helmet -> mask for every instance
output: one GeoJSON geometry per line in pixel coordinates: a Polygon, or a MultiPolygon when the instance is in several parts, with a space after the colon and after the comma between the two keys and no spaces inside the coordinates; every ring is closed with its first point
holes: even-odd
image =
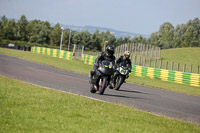
{"type": "Polygon", "coordinates": [[[130,51],[126,51],[125,50],[124,55],[125,58],[129,58],[130,56],[130,51]]]}
{"type": "Polygon", "coordinates": [[[112,45],[108,45],[106,48],[106,53],[109,55],[113,55],[114,53],[114,47],[112,45]]]}

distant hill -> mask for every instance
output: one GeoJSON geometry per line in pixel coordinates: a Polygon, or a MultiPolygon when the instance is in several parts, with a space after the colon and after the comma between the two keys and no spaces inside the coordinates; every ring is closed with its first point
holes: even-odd
{"type": "Polygon", "coordinates": [[[117,38],[122,37],[126,37],[130,36],[132,38],[136,36],[142,35],[143,37],[147,38],[151,37],[149,35],[145,35],[133,33],[122,31],[120,31],[108,28],[103,27],[87,26],[82,26],[66,25],[62,24],[60,25],[66,29],[71,29],[71,30],[80,32],[86,30],[87,30],[92,34],[97,30],[99,30],[99,32],[103,32],[110,31],[111,35],[112,34],[117,38]]]}

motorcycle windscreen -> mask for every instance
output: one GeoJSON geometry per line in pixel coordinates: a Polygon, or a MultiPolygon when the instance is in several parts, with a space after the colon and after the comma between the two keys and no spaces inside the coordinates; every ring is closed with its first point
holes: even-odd
{"type": "Polygon", "coordinates": [[[108,76],[113,74],[114,73],[113,66],[112,62],[111,62],[107,60],[104,60],[100,63],[102,64],[100,68],[99,66],[99,71],[104,75],[108,75],[108,76]]]}

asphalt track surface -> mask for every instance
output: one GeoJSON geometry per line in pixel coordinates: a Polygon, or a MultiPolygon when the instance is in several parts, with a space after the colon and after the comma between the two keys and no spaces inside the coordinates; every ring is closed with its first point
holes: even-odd
{"type": "MultiPolygon", "coordinates": [[[[123,84],[119,91],[117,91],[107,88],[104,93],[104,95],[94,94],[90,93],[89,89],[90,85],[89,84],[87,75],[78,74],[62,70],[48,66],[36,63],[22,59],[2,54],[0,54],[0,75],[3,75],[7,77],[16,79],[42,86],[63,91],[72,93],[88,97],[105,101],[117,104],[119,104],[131,107],[148,112],[154,113],[155,114],[169,117],[200,124],[200,97],[196,96],[186,95],[188,94],[177,93],[165,90],[157,89],[149,87],[128,83],[123,84]]],[[[187,89],[186,87],[182,89],[187,89]]]]}

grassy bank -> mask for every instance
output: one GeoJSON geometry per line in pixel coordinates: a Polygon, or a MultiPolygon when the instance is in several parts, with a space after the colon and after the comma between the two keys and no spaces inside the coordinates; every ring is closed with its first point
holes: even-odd
{"type": "MultiPolygon", "coordinates": [[[[45,55],[32,53],[30,52],[21,51],[8,49],[0,48],[0,53],[6,54],[29,60],[43,64],[58,68],[66,70],[73,72],[84,74],[88,74],[89,72],[92,68],[92,66],[90,65],[83,64],[82,62],[77,60],[69,61],[62,59],[52,57],[45,55]]],[[[157,88],[165,89],[178,92],[185,93],[187,94],[200,96],[200,89],[197,87],[193,87],[188,85],[184,85],[175,83],[172,83],[159,80],[161,79],[156,79],[144,78],[133,76],[131,75],[129,79],[126,81],[133,83],[139,84],[147,86],[151,86],[157,88]]]]}
{"type": "Polygon", "coordinates": [[[187,64],[200,65],[200,47],[189,47],[187,48],[177,48],[171,49],[161,50],[161,56],[163,60],[168,60],[170,62],[174,62],[178,63],[187,64]]]}
{"type": "Polygon", "coordinates": [[[198,71],[198,67],[200,67],[200,47],[189,47],[185,48],[179,48],[167,49],[161,50],[161,60],[151,60],[151,63],[146,57],[146,61],[144,64],[145,57],[141,58],[141,56],[137,56],[136,61],[136,62],[135,61],[135,56],[133,56],[132,61],[134,63],[143,65],[147,67],[151,67],[164,69],[177,71],[193,73],[199,73],[200,75],[200,68],[198,71]]]}
{"type": "Polygon", "coordinates": [[[10,132],[102,132],[141,132],[167,132],[165,133],[174,132],[186,132],[200,132],[200,127],[189,123],[163,117],[157,116],[130,108],[118,105],[92,100],[82,97],[53,90],[49,90],[16,80],[7,78],[0,76],[0,116],[1,120],[0,123],[0,131],[5,133],[10,132]]]}
{"type": "MultiPolygon", "coordinates": [[[[171,49],[161,50],[161,55],[163,63],[162,67],[164,68],[166,67],[166,63],[168,60],[168,69],[171,70],[172,68],[172,63],[174,63],[173,66],[173,70],[185,71],[186,72],[198,73],[200,72],[200,68],[198,71],[198,67],[200,66],[200,47],[189,47],[187,48],[177,48],[171,49]],[[179,67],[178,65],[179,62],[179,67]]],[[[158,66],[160,66],[159,64],[158,62],[158,66]]]]}

